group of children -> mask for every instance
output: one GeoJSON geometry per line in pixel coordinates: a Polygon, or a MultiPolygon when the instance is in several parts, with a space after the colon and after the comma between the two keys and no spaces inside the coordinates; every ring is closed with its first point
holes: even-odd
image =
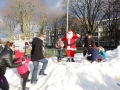
{"type": "MultiPolygon", "coordinates": [[[[95,41],[92,39],[92,35],[93,34],[89,33],[88,34],[84,39],[82,42],[82,45],[84,49],[83,54],[84,57],[87,53],[87,60],[91,61],[91,63],[94,61],[98,61],[98,62],[102,61],[106,61],[106,53],[103,47],[102,46],[96,47],[95,41]]],[[[57,52],[58,62],[62,61],[61,60],[62,54],[62,50],[64,46],[64,44],[62,40],[61,39],[63,38],[58,37],[58,41],[57,39],[55,46],[57,48],[57,52]]]]}
{"type": "Polygon", "coordinates": [[[95,41],[92,39],[92,35],[93,34],[89,33],[88,34],[84,39],[82,43],[82,45],[84,48],[83,56],[85,56],[87,52],[88,57],[87,55],[87,60],[91,61],[91,63],[94,61],[98,61],[98,62],[102,61],[106,61],[106,53],[103,47],[102,46],[96,47],[95,41]]]}
{"type": "Polygon", "coordinates": [[[94,61],[101,62],[102,61],[106,61],[106,53],[103,47],[102,46],[96,47],[95,43],[94,42],[91,46],[91,47],[88,51],[87,53],[88,57],[87,55],[87,60],[91,61],[91,63],[94,61]]]}

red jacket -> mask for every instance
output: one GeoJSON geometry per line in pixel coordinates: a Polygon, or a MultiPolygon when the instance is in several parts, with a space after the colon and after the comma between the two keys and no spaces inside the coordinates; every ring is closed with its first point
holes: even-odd
{"type": "MultiPolygon", "coordinates": [[[[29,58],[25,58],[26,63],[21,66],[17,67],[17,70],[18,74],[23,74],[27,72],[29,70],[27,66],[25,65],[30,62],[30,59],[29,58]]],[[[22,62],[23,57],[20,57],[17,61],[13,62],[16,63],[22,62]]]]}
{"type": "Polygon", "coordinates": [[[25,65],[30,62],[30,58],[25,58],[22,56],[24,56],[23,53],[22,53],[18,50],[16,50],[15,53],[15,59],[17,60],[14,60],[14,63],[18,63],[22,62],[22,59],[24,58],[25,59],[26,63],[21,66],[17,67],[18,74],[23,74],[27,72],[28,71],[28,67],[25,65]]]}
{"type": "Polygon", "coordinates": [[[76,50],[76,41],[79,37],[79,35],[75,34],[74,34],[70,37],[72,38],[67,38],[67,35],[65,35],[62,39],[62,41],[65,41],[65,46],[66,50],[76,50]]]}

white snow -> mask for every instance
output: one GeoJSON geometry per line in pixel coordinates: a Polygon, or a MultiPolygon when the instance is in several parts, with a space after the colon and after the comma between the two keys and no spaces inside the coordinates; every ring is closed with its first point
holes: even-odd
{"type": "MultiPolygon", "coordinates": [[[[63,58],[62,61],[64,62],[57,63],[56,59],[58,59],[55,57],[47,58],[48,60],[48,65],[45,71],[46,74],[47,72],[47,76],[39,76],[38,74],[38,80],[36,84],[35,85],[31,85],[29,81],[26,85],[30,87],[30,90],[120,90],[120,86],[119,86],[115,83],[120,83],[120,82],[118,79],[118,78],[120,75],[120,46],[118,46],[118,48],[114,50],[107,51],[107,60],[106,62],[96,63],[98,62],[93,62],[92,64],[85,59],[86,58],[82,56],[82,53],[79,53],[75,54],[75,58],[74,58],[76,62],[65,62],[66,58],[63,58]]],[[[10,90],[20,90],[16,87],[21,87],[22,83],[22,79],[20,77],[17,73],[16,69],[10,69],[8,68],[5,75],[10,85],[10,90]]],[[[29,78],[31,78],[31,76],[33,68],[32,62],[31,61],[28,65],[29,68],[31,72],[29,78]]],[[[40,62],[39,71],[42,65],[40,62]]]]}

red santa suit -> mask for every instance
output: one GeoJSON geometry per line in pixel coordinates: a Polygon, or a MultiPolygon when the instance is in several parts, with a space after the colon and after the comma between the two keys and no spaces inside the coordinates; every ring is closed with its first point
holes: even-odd
{"type": "Polygon", "coordinates": [[[74,53],[76,49],[76,40],[81,36],[78,34],[72,34],[74,33],[70,30],[68,30],[68,32],[66,34],[62,39],[62,41],[66,41],[65,42],[66,56],[69,58],[73,58],[74,57],[74,53]]]}

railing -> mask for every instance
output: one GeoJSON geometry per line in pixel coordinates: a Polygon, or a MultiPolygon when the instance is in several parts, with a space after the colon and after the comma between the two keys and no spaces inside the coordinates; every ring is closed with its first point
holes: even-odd
{"type": "Polygon", "coordinates": [[[45,47],[44,51],[44,55],[49,56],[57,56],[57,50],[54,48],[49,48],[45,47]]]}

